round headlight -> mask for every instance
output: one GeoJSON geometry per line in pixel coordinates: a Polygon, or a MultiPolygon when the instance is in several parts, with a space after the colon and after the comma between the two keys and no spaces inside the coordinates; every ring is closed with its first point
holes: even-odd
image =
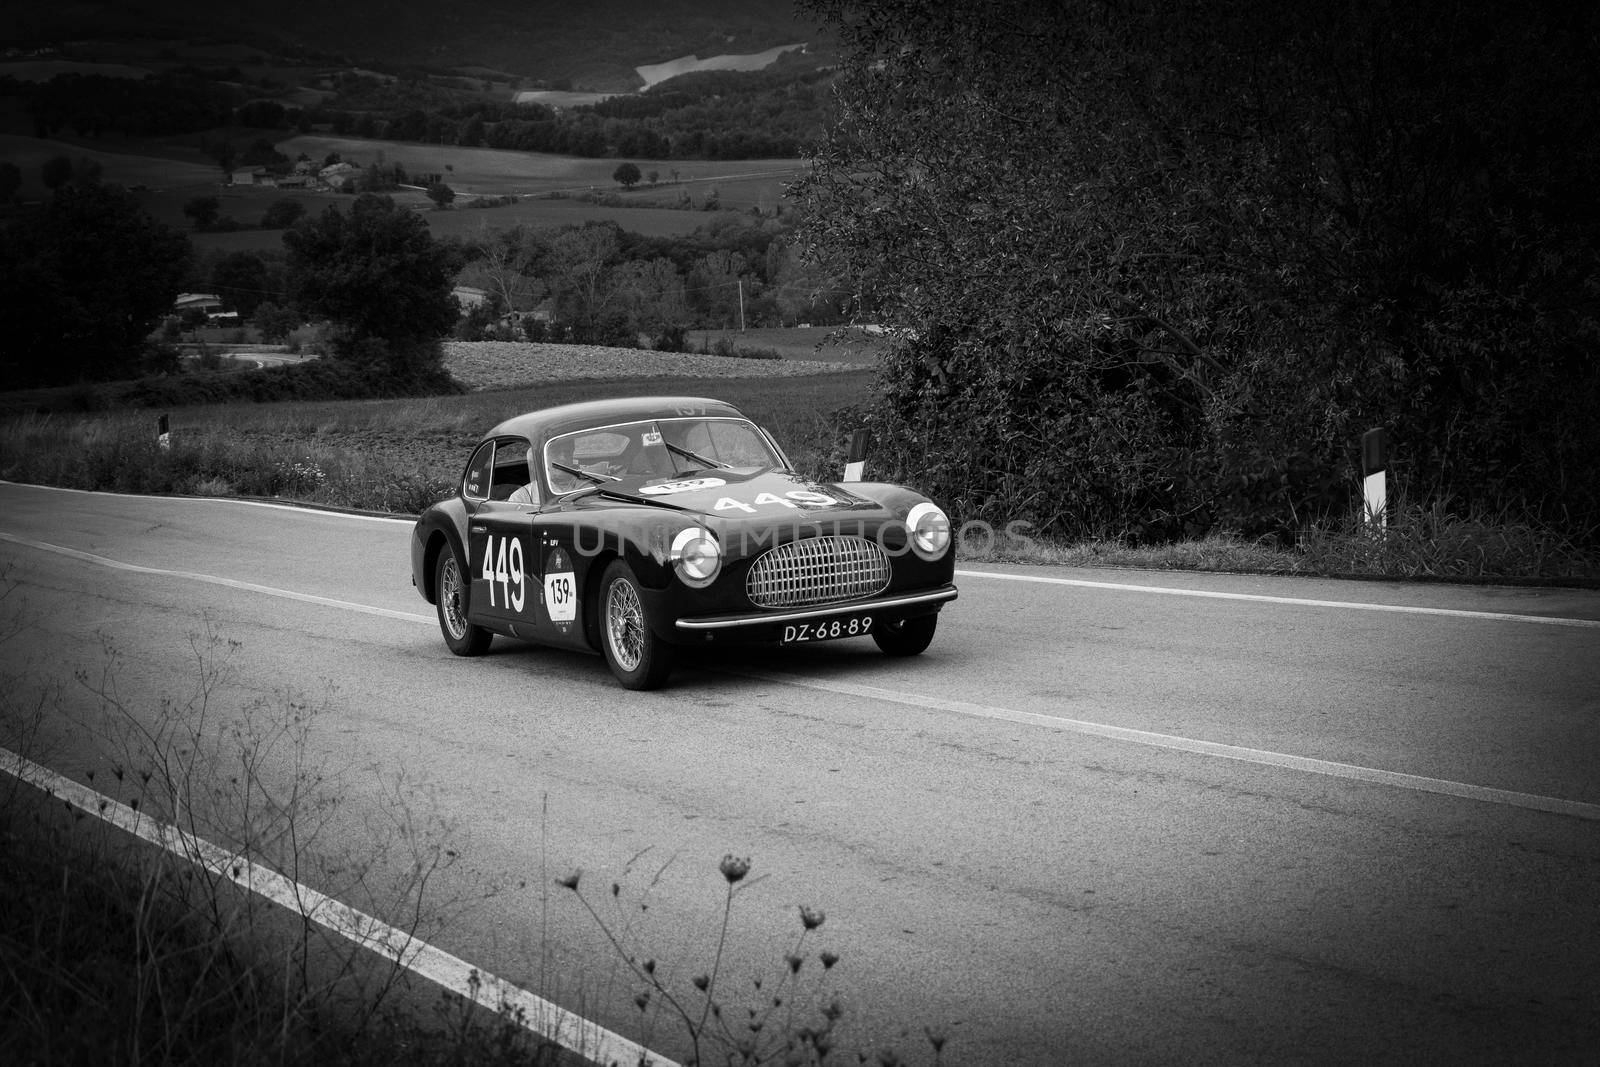
{"type": "Polygon", "coordinates": [[[706,586],[714,579],[720,569],[721,553],[719,544],[708,531],[695,527],[690,527],[679,532],[673,540],[671,555],[679,575],[686,584],[697,588],[706,586]]]}
{"type": "Polygon", "coordinates": [[[942,510],[930,502],[916,504],[908,513],[906,524],[909,530],[912,548],[921,558],[931,561],[942,557],[950,546],[950,526],[948,518],[942,510]]]}

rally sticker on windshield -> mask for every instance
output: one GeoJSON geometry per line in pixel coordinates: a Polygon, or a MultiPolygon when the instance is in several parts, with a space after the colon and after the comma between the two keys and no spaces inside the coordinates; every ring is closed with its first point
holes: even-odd
{"type": "Polygon", "coordinates": [[[683,480],[663,483],[641,487],[640,493],[646,495],[668,495],[719,487],[728,484],[722,479],[713,477],[683,480]]]}

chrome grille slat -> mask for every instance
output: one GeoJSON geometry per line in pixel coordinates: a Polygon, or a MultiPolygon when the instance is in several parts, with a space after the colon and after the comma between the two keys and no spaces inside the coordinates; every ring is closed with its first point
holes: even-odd
{"type": "Polygon", "coordinates": [[[752,564],[746,583],[747,594],[752,603],[762,608],[790,608],[844,602],[874,595],[886,588],[890,579],[890,563],[882,548],[872,540],[851,536],[825,536],[801,540],[770,549],[752,564]]]}

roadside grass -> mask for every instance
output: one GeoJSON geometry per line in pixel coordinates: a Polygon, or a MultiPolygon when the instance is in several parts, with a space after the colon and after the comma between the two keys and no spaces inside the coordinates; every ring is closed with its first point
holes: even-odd
{"type": "MultiPolygon", "coordinates": [[[[588,399],[659,394],[709,396],[732,402],[776,435],[800,473],[823,482],[839,478],[850,433],[860,423],[854,409],[872,398],[875,372],[865,365],[860,370],[790,377],[640,378],[559,381],[427,398],[197,406],[170,411],[170,448],[157,447],[155,410],[65,415],[18,415],[0,420],[0,479],[131,493],[279,498],[332,507],[412,515],[451,492],[470,449],[490,426],[519,412],[588,399]]],[[[1357,511],[1302,528],[1291,544],[1218,532],[1170,545],[1133,545],[1113,540],[1062,541],[962,528],[957,550],[966,562],[1430,580],[1600,583],[1600,550],[1508,514],[1488,514],[1449,506],[1449,501],[1412,501],[1402,485],[1392,496],[1387,529],[1370,531],[1357,511]]],[[[817,357],[814,345],[831,334],[820,327],[812,331],[751,332],[737,340],[716,332],[695,338],[700,344],[745,343],[790,359],[817,357]]],[[[840,353],[824,348],[821,354],[838,361],[840,353]]],[[[833,344],[854,345],[847,334],[833,344]]]]}
{"type": "Polygon", "coordinates": [[[959,531],[959,559],[971,563],[1002,563],[1341,578],[1373,578],[1437,581],[1600,585],[1600,550],[1579,545],[1565,534],[1504,515],[1456,515],[1438,501],[1425,506],[1400,500],[1391,503],[1387,528],[1368,527],[1360,513],[1302,528],[1292,546],[1220,532],[1173,544],[1137,545],[1102,539],[1069,542],[991,534],[988,529],[959,531]]]}
{"type": "Polygon", "coordinates": [[[869,372],[787,378],[713,379],[674,378],[568,382],[434,398],[192,407],[170,412],[169,448],[158,445],[155,412],[118,412],[81,417],[26,415],[0,421],[0,479],[75,488],[153,494],[283,498],[328,506],[412,514],[451,492],[471,449],[487,428],[512,415],[541,407],[596,398],[658,394],[707,396],[728,400],[774,432],[799,470],[819,478],[839,469],[847,430],[834,427],[840,410],[860,400],[870,385],[869,372]]]}

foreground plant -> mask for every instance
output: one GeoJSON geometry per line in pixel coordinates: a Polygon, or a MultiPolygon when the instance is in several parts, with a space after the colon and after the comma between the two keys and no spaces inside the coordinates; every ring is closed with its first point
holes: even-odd
{"type": "MultiPolygon", "coordinates": [[[[571,891],[639,984],[633,1000],[642,1015],[656,1006],[676,1019],[689,1041],[691,1065],[718,1062],[740,1065],[828,1063],[839,1048],[838,1028],[845,1011],[838,995],[830,990],[830,978],[841,957],[830,949],[819,950],[813,967],[810,944],[827,918],[823,910],[803,905],[798,907],[799,932],[773,978],[753,977],[750,988],[729,987],[722,973],[730,920],[736,898],[762,879],[747,881],[751,860],[728,854],[717,865],[724,884],[721,926],[709,969],[690,978],[693,993],[672,987],[655,957],[642,956],[630,945],[631,925],[623,920],[608,921],[581,889],[582,871],[578,869],[556,880],[556,884],[571,891]]],[[[946,1039],[943,1030],[924,1031],[938,1064],[946,1039]]],[[[887,1048],[876,1054],[880,1064],[902,1063],[899,1054],[887,1048]]],[[[622,885],[614,881],[608,889],[613,900],[620,900],[622,885]]]]}

